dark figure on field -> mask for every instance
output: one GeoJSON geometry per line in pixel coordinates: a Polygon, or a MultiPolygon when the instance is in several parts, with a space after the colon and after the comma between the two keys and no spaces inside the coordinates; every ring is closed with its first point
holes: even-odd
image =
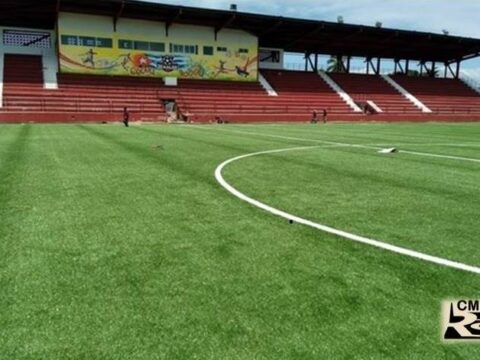
{"type": "Polygon", "coordinates": [[[323,112],[323,123],[326,124],[328,120],[328,113],[326,109],[324,109],[323,112]]]}
{"type": "Polygon", "coordinates": [[[313,124],[317,124],[318,122],[318,114],[316,110],[314,110],[312,114],[312,116],[311,123],[313,124]]]}
{"type": "Polygon", "coordinates": [[[127,127],[128,129],[129,125],[130,115],[128,111],[127,107],[124,107],[123,114],[123,122],[126,128],[127,127]]]}

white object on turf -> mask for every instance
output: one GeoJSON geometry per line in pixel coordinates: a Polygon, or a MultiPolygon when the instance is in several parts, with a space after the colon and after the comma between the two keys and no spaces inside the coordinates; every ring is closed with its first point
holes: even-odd
{"type": "Polygon", "coordinates": [[[378,151],[378,153],[385,154],[393,154],[398,152],[399,151],[395,148],[385,148],[387,149],[382,149],[378,151]]]}

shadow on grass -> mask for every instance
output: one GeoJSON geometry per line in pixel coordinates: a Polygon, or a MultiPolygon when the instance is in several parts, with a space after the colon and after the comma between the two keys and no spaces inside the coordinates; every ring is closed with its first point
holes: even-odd
{"type": "Polygon", "coordinates": [[[15,188],[19,181],[18,176],[26,162],[28,141],[30,137],[31,129],[31,125],[27,124],[28,125],[22,125],[17,135],[10,145],[6,153],[3,163],[4,164],[0,169],[0,177],[1,181],[0,192],[0,211],[8,205],[8,201],[15,190],[15,188]]]}
{"type": "MultiPolygon", "coordinates": [[[[200,129],[193,129],[196,134],[201,134],[203,131],[205,135],[210,134],[215,136],[208,141],[195,138],[191,136],[183,136],[166,132],[162,133],[153,128],[136,127],[136,129],[144,132],[172,137],[191,142],[194,142],[229,150],[233,150],[236,152],[232,156],[244,155],[244,153],[254,151],[244,147],[228,145],[225,145],[226,137],[230,137],[234,138],[238,141],[245,141],[245,137],[235,133],[221,132],[215,130],[217,129],[208,130],[200,129]]],[[[299,142],[294,140],[274,139],[276,140],[255,138],[249,137],[248,140],[258,142],[261,146],[255,148],[255,151],[262,151],[266,149],[266,144],[270,145],[279,143],[291,146],[299,146],[299,142]]],[[[192,130],[193,127],[185,128],[183,129],[192,130]]],[[[206,125],[198,125],[202,127],[206,125]]]]}
{"type": "MultiPolygon", "coordinates": [[[[157,152],[152,152],[148,146],[138,146],[128,142],[120,140],[116,135],[105,131],[99,130],[92,126],[84,125],[76,125],[81,129],[90,134],[98,138],[106,141],[115,145],[121,149],[132,153],[142,161],[167,168],[190,180],[195,179],[213,188],[220,189],[216,184],[213,174],[213,168],[212,170],[212,174],[203,174],[199,171],[194,171],[192,167],[186,165],[178,161],[178,159],[168,156],[168,153],[162,152],[163,156],[159,156],[157,152]]],[[[195,154],[191,153],[193,157],[195,154]]]]}
{"type": "MultiPolygon", "coordinates": [[[[303,165],[309,168],[315,168],[320,166],[322,169],[331,174],[336,174],[340,177],[358,177],[360,171],[362,179],[367,179],[372,182],[383,184],[387,183],[391,186],[400,189],[411,189],[423,193],[429,193],[437,195],[450,197],[463,196],[467,199],[471,197],[472,193],[458,194],[458,189],[449,189],[442,186],[437,186],[433,187],[432,184],[420,183],[415,183],[398,178],[393,174],[390,176],[383,174],[373,173],[360,167],[355,172],[344,167],[328,165],[305,159],[291,158],[288,156],[278,156],[278,154],[265,154],[264,157],[269,158],[279,159],[283,162],[298,165],[303,165]]],[[[137,127],[137,130],[148,133],[155,134],[178,139],[188,142],[193,142],[206,145],[229,150],[234,150],[236,153],[232,156],[241,155],[248,152],[254,152],[241,147],[228,145],[218,144],[222,141],[226,141],[223,136],[221,139],[216,138],[212,141],[201,140],[197,138],[164,132],[160,132],[155,129],[137,127]]],[[[470,164],[455,164],[432,163],[430,158],[419,158],[403,157],[399,160],[410,163],[427,166],[435,166],[441,168],[448,168],[452,166],[464,170],[464,169],[471,170],[470,164]]],[[[346,154],[356,154],[357,152],[348,147],[344,148],[340,147],[333,149],[333,151],[346,154]]],[[[270,142],[299,146],[298,142],[286,141],[276,139],[270,142]]],[[[378,158],[378,155],[374,152],[363,154],[370,158],[378,158]]],[[[240,140],[243,136],[238,137],[240,140]]],[[[385,158],[384,161],[389,161],[385,158]]]]}

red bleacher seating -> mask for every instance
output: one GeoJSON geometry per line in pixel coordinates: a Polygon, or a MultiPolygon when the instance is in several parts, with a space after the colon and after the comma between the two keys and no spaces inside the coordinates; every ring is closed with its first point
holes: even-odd
{"type": "Polygon", "coordinates": [[[471,114],[476,115],[480,114],[480,95],[461,81],[456,79],[433,78],[425,77],[409,77],[402,75],[396,75],[391,77],[404,88],[415,96],[435,113],[440,114],[471,114]]]}
{"type": "Polygon", "coordinates": [[[158,100],[157,91],[163,85],[160,79],[137,79],[128,82],[126,78],[118,77],[79,75],[58,74],[59,90],[43,89],[43,79],[41,57],[18,55],[5,55],[4,98],[3,102],[4,110],[14,113],[28,113],[37,114],[41,113],[56,114],[90,114],[89,119],[98,115],[98,119],[102,119],[104,114],[121,114],[125,106],[133,113],[143,117],[151,115],[152,119],[160,115],[164,118],[165,112],[162,103],[158,100]]]}
{"type": "Polygon", "coordinates": [[[334,73],[329,75],[339,86],[353,98],[355,102],[364,104],[368,101],[373,101],[385,114],[418,114],[422,111],[416,107],[380,76],[376,75],[352,74],[348,74],[334,73]]]}
{"type": "Polygon", "coordinates": [[[311,114],[313,110],[319,111],[326,109],[331,115],[352,115],[353,111],[336,92],[332,90],[329,86],[317,73],[310,72],[267,70],[262,70],[262,73],[269,83],[278,93],[278,99],[281,103],[296,106],[299,112],[311,114]]]}
{"type": "Polygon", "coordinates": [[[249,121],[310,120],[313,110],[327,109],[333,115],[350,115],[352,110],[323,81],[317,74],[285,71],[279,72],[265,72],[279,92],[279,97],[270,97],[258,82],[237,82],[194,80],[179,80],[179,87],[167,87],[158,79],[134,78],[64,74],[58,74],[59,90],[48,90],[43,88],[42,70],[40,57],[24,57],[15,55],[6,59],[5,73],[9,75],[5,78],[4,107],[7,111],[20,113],[77,114],[79,118],[89,113],[89,119],[95,119],[95,115],[120,114],[125,106],[130,112],[142,114],[142,119],[165,119],[165,111],[162,100],[175,100],[181,112],[194,121],[213,121],[217,118],[229,121],[249,121]]]}
{"type": "Polygon", "coordinates": [[[271,114],[281,114],[283,109],[279,108],[277,103],[272,103],[268,97],[266,92],[257,82],[236,82],[204,80],[193,80],[179,79],[177,87],[165,87],[159,91],[160,98],[165,100],[172,99],[176,100],[180,112],[191,120],[196,121],[213,121],[217,118],[230,121],[254,120],[258,121],[262,120],[262,117],[271,114]]]}
{"type": "MultiPolygon", "coordinates": [[[[58,74],[58,90],[44,89],[41,56],[5,55],[4,93],[3,106],[0,110],[0,121],[78,121],[108,121],[121,120],[124,106],[132,113],[132,120],[146,120],[151,121],[166,120],[166,115],[163,100],[175,100],[181,113],[194,121],[214,121],[218,118],[228,121],[309,121],[314,110],[320,113],[325,109],[329,112],[329,120],[353,120],[367,117],[355,113],[325,82],[318,74],[306,72],[262,70],[262,73],[280,96],[269,96],[258,82],[239,82],[192,80],[180,80],[177,87],[166,87],[161,79],[63,74],[58,74]]],[[[471,114],[480,114],[480,97],[461,82],[454,80],[394,77],[395,79],[439,114],[456,113],[458,118],[471,114]]],[[[333,74],[332,78],[357,101],[372,100],[385,111],[384,117],[373,116],[368,118],[377,119],[397,120],[399,115],[409,114],[413,118],[426,117],[382,79],[376,76],[333,74]]]]}
{"type": "Polygon", "coordinates": [[[241,82],[190,80],[179,80],[179,86],[175,88],[163,88],[159,93],[163,99],[175,99],[182,113],[188,115],[189,119],[196,121],[213,121],[217,118],[233,121],[276,121],[301,120],[306,121],[310,119],[314,110],[320,111],[326,109],[333,115],[351,115],[352,111],[342,99],[316,74],[310,73],[283,71],[267,71],[263,70],[262,73],[276,90],[280,96],[268,96],[266,92],[258,82],[241,82]]]}

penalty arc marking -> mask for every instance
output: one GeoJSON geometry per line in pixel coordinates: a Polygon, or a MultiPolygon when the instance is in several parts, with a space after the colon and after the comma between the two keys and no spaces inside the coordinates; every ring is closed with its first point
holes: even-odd
{"type": "MultiPolygon", "coordinates": [[[[364,244],[427,262],[455,269],[477,274],[480,274],[480,267],[473,266],[423,253],[405,248],[389,244],[381,241],[368,238],[337,229],[305,219],[275,208],[247,196],[235,188],[226,181],[223,176],[223,170],[229,165],[235,162],[247,158],[271,154],[319,148],[328,146],[308,146],[306,147],[295,147],[273,150],[252,153],[239,156],[227,160],[218,166],[215,171],[215,177],[220,185],[233,195],[243,201],[272,214],[283,218],[348,240],[364,244]]],[[[341,144],[336,146],[349,146],[341,144]]]]}

